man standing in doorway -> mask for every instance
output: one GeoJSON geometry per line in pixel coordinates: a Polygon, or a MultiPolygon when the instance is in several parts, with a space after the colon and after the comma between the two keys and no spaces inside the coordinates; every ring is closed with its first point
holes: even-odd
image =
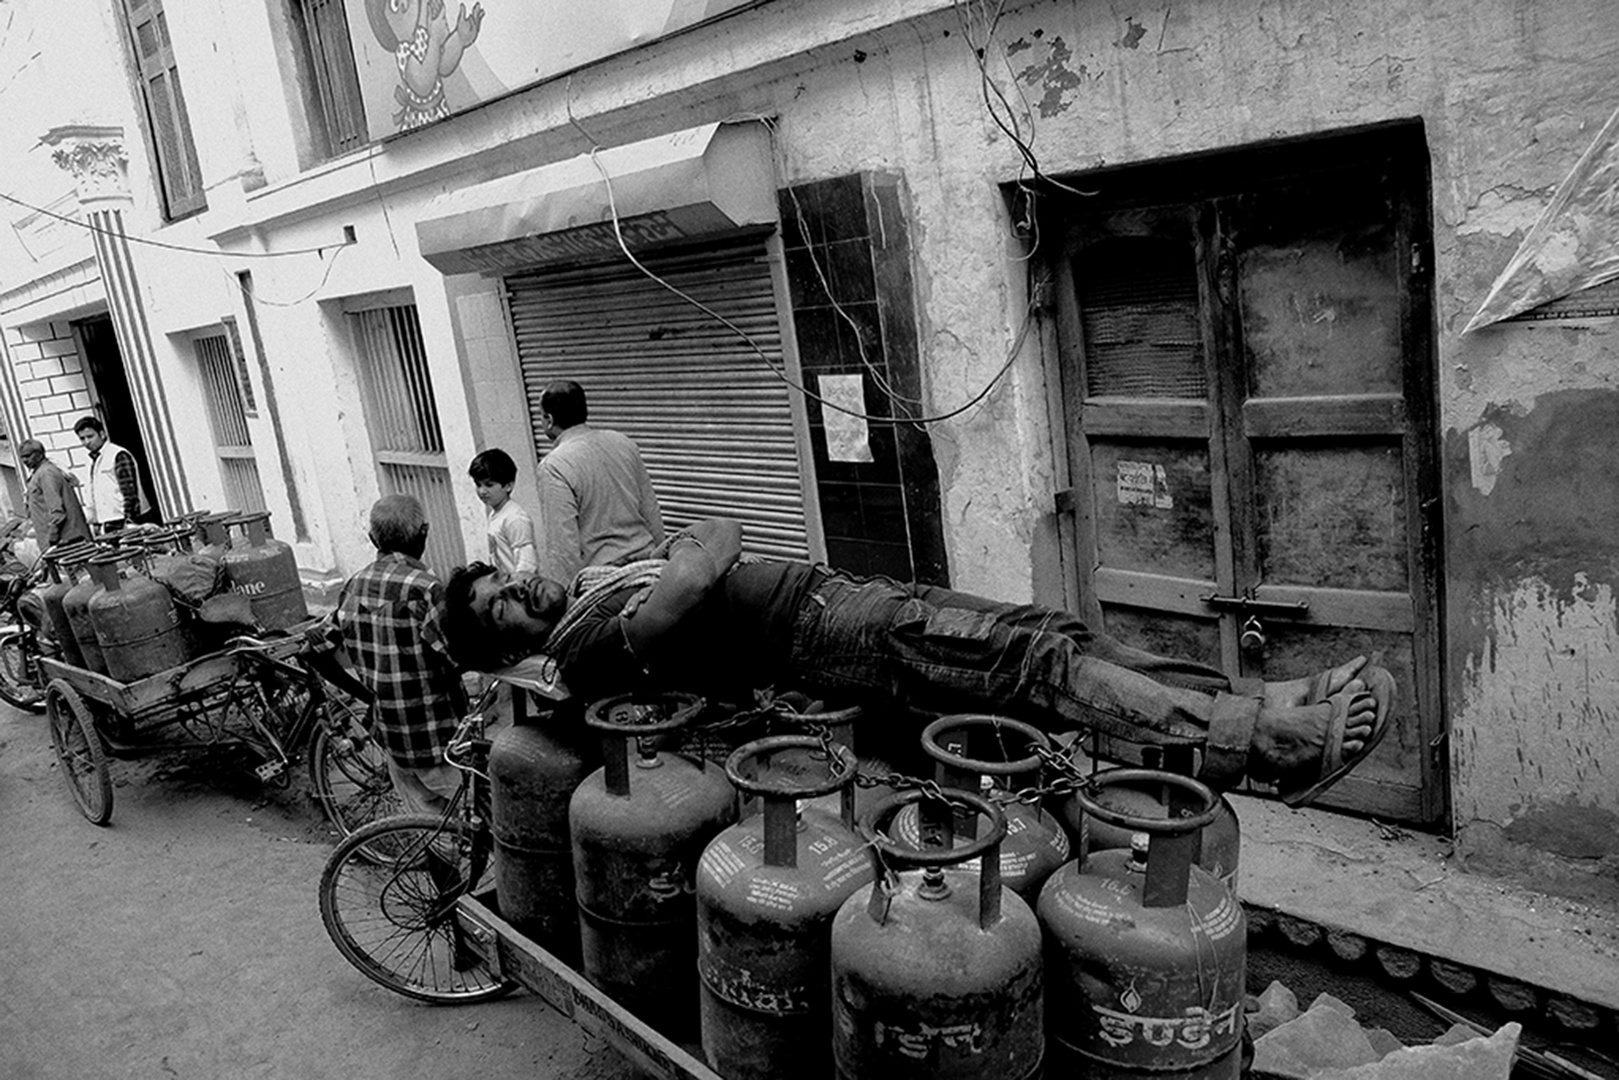
{"type": "Polygon", "coordinates": [[[540,519],[545,542],[540,571],[553,580],[568,582],[585,566],[622,565],[649,556],[665,539],[659,503],[640,452],[633,441],[619,432],[589,426],[585,393],[579,383],[565,380],[551,383],[541,394],[540,404],[547,434],[555,444],[539,467],[540,519]]]}
{"type": "Polygon", "coordinates": [[[89,498],[86,508],[90,522],[102,533],[117,532],[130,523],[156,523],[160,520],[147,498],[140,480],[137,462],[130,451],[108,440],[104,423],[96,416],[84,416],[74,424],[74,431],[90,454],[90,473],[89,498]]]}
{"type": "Polygon", "coordinates": [[[19,445],[19,455],[23,463],[30,471],[24,498],[26,514],[33,524],[36,541],[42,553],[55,545],[90,539],[90,532],[76,488],[78,482],[53,462],[47,459],[43,445],[38,439],[28,438],[19,445]]]}

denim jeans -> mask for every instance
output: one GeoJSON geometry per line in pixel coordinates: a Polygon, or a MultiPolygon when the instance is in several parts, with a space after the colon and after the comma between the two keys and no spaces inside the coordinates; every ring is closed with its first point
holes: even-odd
{"type": "Polygon", "coordinates": [[[888,695],[933,712],[990,712],[1028,721],[1050,732],[1086,728],[1140,743],[1201,745],[1207,736],[1215,694],[1230,691],[1231,682],[1220,670],[1135,649],[1091,630],[1072,614],[1034,605],[1005,604],[943,588],[831,574],[814,589],[798,611],[791,660],[796,677],[818,692],[859,696],[888,695]]]}

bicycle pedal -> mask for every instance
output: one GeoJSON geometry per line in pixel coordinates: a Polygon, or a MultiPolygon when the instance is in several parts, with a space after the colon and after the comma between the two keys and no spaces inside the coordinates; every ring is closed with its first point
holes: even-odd
{"type": "Polygon", "coordinates": [[[268,781],[276,778],[285,771],[285,763],[278,761],[269,761],[257,767],[254,771],[259,780],[268,781]]]}

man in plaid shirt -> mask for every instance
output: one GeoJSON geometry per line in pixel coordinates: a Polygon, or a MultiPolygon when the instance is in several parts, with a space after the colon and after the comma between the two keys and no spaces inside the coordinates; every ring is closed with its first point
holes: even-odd
{"type": "Polygon", "coordinates": [[[429,527],[421,503],[411,495],[389,495],[378,500],[371,510],[369,536],[379,555],[375,562],[356,573],[344,586],[335,609],[308,633],[313,663],[334,684],[372,703],[372,731],[387,753],[394,787],[409,811],[441,813],[459,784],[459,773],[444,761],[444,751],[467,707],[457,664],[451,659],[443,631],[444,585],[421,560],[429,527]],[[352,676],[337,660],[340,649],[352,664],[352,676]]]}

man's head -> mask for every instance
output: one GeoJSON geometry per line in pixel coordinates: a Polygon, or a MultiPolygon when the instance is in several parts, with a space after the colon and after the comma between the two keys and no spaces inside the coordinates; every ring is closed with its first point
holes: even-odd
{"type": "Polygon", "coordinates": [[[23,440],[18,449],[18,454],[24,465],[31,470],[37,470],[45,459],[45,449],[42,443],[36,439],[31,438],[23,440]]]}
{"type": "Polygon", "coordinates": [[[446,587],[446,630],[453,656],[463,665],[478,670],[491,670],[542,649],[567,607],[566,589],[552,579],[529,573],[510,574],[485,563],[477,562],[454,570],[446,587]]]}
{"type": "Polygon", "coordinates": [[[83,416],[76,422],[73,429],[75,434],[88,451],[93,454],[98,453],[107,440],[105,425],[100,419],[94,416],[83,416]]]}
{"type": "Polygon", "coordinates": [[[395,494],[381,497],[371,508],[369,537],[380,554],[396,553],[420,560],[425,549],[428,529],[428,523],[421,503],[415,496],[395,494]]]}
{"type": "Polygon", "coordinates": [[[557,380],[548,385],[540,396],[540,407],[546,421],[548,436],[554,439],[559,432],[586,422],[588,414],[585,393],[580,383],[569,380],[557,380]]]}
{"type": "Polygon", "coordinates": [[[498,510],[509,499],[517,472],[515,463],[505,451],[496,448],[480,452],[473,458],[469,468],[469,476],[474,480],[479,499],[492,510],[498,510]]]}

